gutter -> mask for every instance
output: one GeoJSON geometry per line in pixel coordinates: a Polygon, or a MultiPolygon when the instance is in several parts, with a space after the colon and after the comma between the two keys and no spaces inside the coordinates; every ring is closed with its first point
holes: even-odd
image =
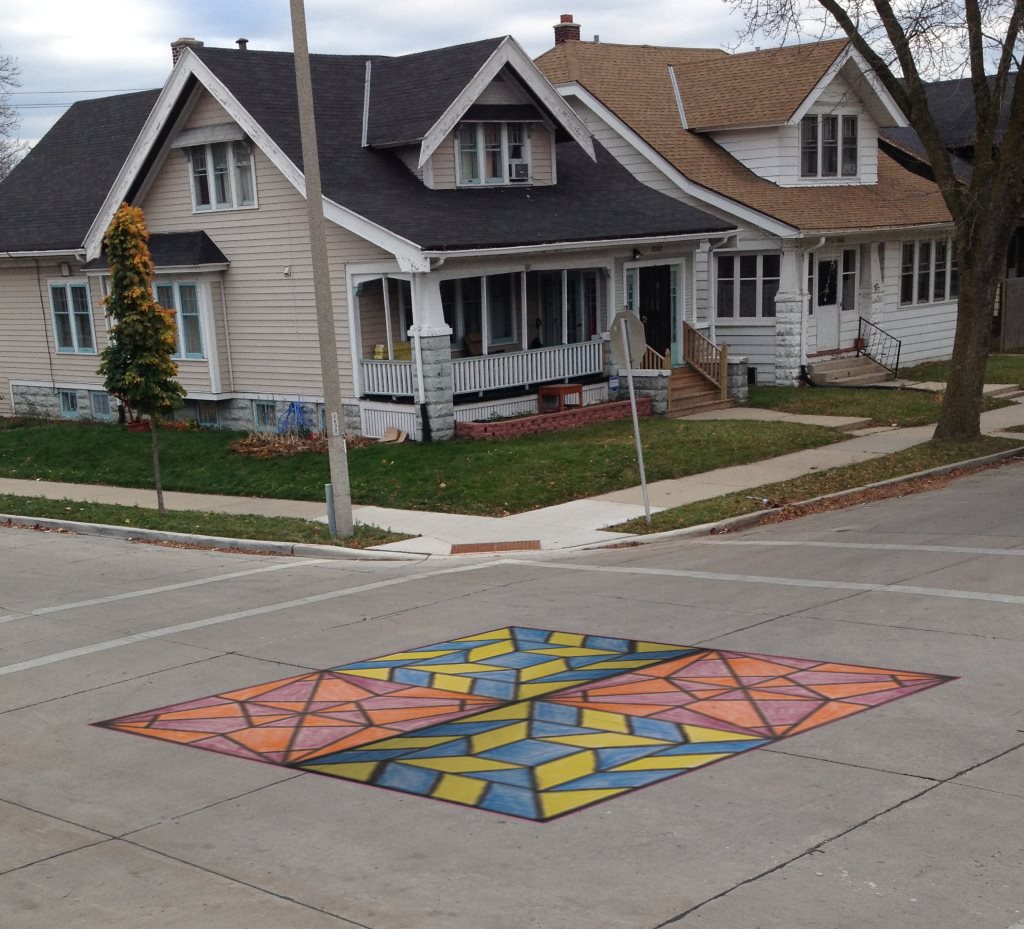
{"type": "Polygon", "coordinates": [[[736,234],[740,229],[736,228],[730,230],[716,230],[673,235],[637,237],[602,240],[585,240],[577,242],[560,242],[531,245],[482,247],[453,250],[423,249],[423,256],[433,259],[503,255],[526,254],[549,251],[568,251],[584,249],[595,249],[657,243],[684,242],[697,242],[708,239],[710,235],[729,236],[736,234]]]}
{"type": "Polygon", "coordinates": [[[4,255],[9,258],[14,259],[48,258],[63,257],[71,257],[83,263],[87,254],[84,249],[63,249],[63,250],[5,251],[4,255]]]}

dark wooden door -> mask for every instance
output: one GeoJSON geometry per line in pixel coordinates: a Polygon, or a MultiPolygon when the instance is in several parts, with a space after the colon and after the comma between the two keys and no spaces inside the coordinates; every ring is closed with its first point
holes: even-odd
{"type": "Polygon", "coordinates": [[[671,300],[671,273],[669,265],[660,265],[639,268],[639,299],[638,303],[639,315],[645,327],[647,344],[659,352],[665,353],[670,347],[672,339],[671,300]]]}

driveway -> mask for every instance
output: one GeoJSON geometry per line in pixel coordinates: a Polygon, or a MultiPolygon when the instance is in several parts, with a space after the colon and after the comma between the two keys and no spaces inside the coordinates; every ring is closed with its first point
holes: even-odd
{"type": "Polygon", "coordinates": [[[0,529],[0,925],[12,929],[178,927],[272,929],[652,929],[656,928],[1007,929],[1024,921],[1024,519],[1024,468],[1010,466],[959,480],[942,490],[720,537],[583,553],[403,565],[288,559],[165,548],[15,529],[0,529]],[[223,733],[261,700],[270,725],[287,726],[295,692],[258,697],[252,686],[340,666],[349,669],[328,677],[335,704],[304,704],[340,720],[341,688],[363,680],[372,703],[345,703],[346,713],[377,706],[372,739],[313,757],[307,768],[246,760],[245,753],[278,763],[300,743],[223,733]],[[477,678],[454,658],[462,638],[477,636],[473,660],[502,660],[516,673],[477,678]],[[751,722],[725,704],[739,692],[713,682],[726,673],[751,675],[744,692],[764,719],[751,722]],[[670,718],[690,742],[652,749],[670,718]],[[533,808],[509,799],[528,776],[539,799],[533,808]],[[800,701],[813,680],[818,703],[793,715],[781,701],[800,701]],[[407,669],[441,642],[427,679],[407,669]],[[408,720],[424,712],[433,751],[417,762],[427,731],[408,720]],[[568,777],[582,788],[565,811],[568,777]],[[670,691],[672,707],[648,712],[670,691]],[[672,758],[693,767],[679,777],[672,758]]]}

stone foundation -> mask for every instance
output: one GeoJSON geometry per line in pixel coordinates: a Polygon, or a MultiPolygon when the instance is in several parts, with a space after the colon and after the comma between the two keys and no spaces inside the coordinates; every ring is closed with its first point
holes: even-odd
{"type": "Polygon", "coordinates": [[[748,376],[749,360],[746,356],[735,359],[730,359],[728,363],[727,387],[728,397],[740,403],[748,402],[749,390],[748,376]]]}

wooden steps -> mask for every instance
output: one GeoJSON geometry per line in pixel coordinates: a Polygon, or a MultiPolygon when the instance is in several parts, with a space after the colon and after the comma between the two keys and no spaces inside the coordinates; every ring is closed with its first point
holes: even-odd
{"type": "Polygon", "coordinates": [[[720,389],[690,367],[673,368],[669,381],[667,415],[671,417],[680,417],[702,412],[729,408],[736,405],[732,400],[722,400],[720,389]]]}
{"type": "Polygon", "coordinates": [[[893,373],[864,355],[840,357],[824,358],[808,365],[808,374],[812,384],[823,387],[868,386],[894,380],[893,373]]]}

